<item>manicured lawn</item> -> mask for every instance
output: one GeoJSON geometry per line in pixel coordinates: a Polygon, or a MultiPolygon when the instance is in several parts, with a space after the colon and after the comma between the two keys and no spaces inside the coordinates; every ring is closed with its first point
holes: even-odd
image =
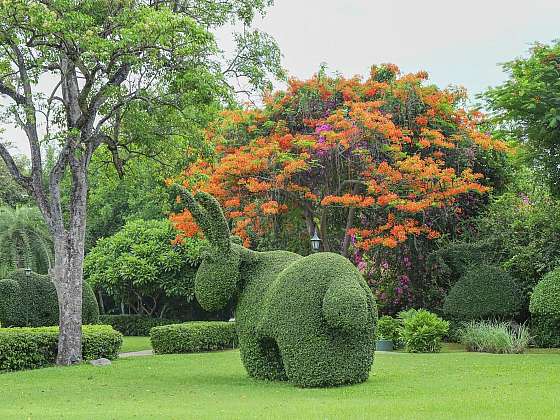
{"type": "Polygon", "coordinates": [[[122,353],[139,351],[152,349],[151,343],[149,337],[127,337],[129,336],[123,338],[123,344],[120,351],[122,353]]]}
{"type": "Polygon", "coordinates": [[[378,354],[374,371],[367,384],[331,389],[298,389],[287,384],[256,381],[247,377],[240,363],[237,350],[202,354],[140,357],[118,360],[111,367],[97,368],[87,365],[65,368],[53,368],[0,375],[1,404],[0,418],[69,418],[73,419],[182,418],[210,419],[219,418],[323,418],[447,418],[555,418],[560,411],[560,354],[495,355],[456,352],[437,354],[378,354]]]}

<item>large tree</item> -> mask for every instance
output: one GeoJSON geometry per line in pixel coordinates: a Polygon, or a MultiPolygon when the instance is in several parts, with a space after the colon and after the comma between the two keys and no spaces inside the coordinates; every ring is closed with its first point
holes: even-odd
{"type": "MultiPolygon", "coordinates": [[[[13,178],[34,198],[53,236],[54,246],[54,263],[52,275],[59,298],[60,332],[57,364],[71,364],[81,361],[81,312],[88,167],[97,149],[103,145],[111,152],[113,164],[123,173],[123,154],[128,157],[137,139],[121,135],[120,128],[139,107],[144,107],[151,114],[162,108],[182,109],[184,100],[197,95],[197,82],[208,81],[218,85],[229,76],[244,77],[253,86],[262,87],[269,70],[278,70],[279,54],[274,41],[264,34],[246,29],[236,38],[238,50],[230,62],[225,61],[211,33],[212,28],[237,21],[244,27],[250,24],[255,13],[263,12],[269,1],[230,0],[220,1],[193,0],[179,1],[150,0],[7,0],[0,3],[0,93],[9,99],[9,105],[3,106],[5,116],[22,129],[28,141],[31,154],[31,172],[25,175],[4,143],[0,143],[0,154],[13,178]],[[55,153],[52,165],[46,165],[42,151],[44,145],[51,145],[55,153]],[[66,176],[70,183],[69,197],[63,197],[61,183],[66,176]]],[[[161,139],[171,139],[173,132],[162,132],[161,139]]]]}
{"type": "MultiPolygon", "coordinates": [[[[482,115],[459,108],[465,93],[439,89],[425,83],[427,73],[401,75],[396,65],[373,66],[368,80],[327,77],[322,73],[307,81],[292,80],[287,91],[280,91],[266,99],[264,108],[224,112],[223,117],[207,130],[208,139],[215,144],[215,154],[209,158],[202,158],[186,169],[181,177],[186,188],[210,192],[220,200],[233,224],[233,231],[244,239],[247,246],[256,237],[284,230],[295,221],[282,215],[295,214],[304,220],[309,234],[318,229],[324,250],[348,255],[349,245],[354,238],[356,246],[367,250],[379,246],[393,248],[414,236],[425,235],[431,238],[439,236],[440,220],[450,220],[465,209],[461,197],[473,192],[486,193],[488,181],[481,183],[480,179],[490,174],[490,168],[484,168],[485,156],[500,158],[506,146],[478,129],[482,115]]],[[[194,233],[190,213],[186,212],[172,217],[186,234],[194,233]]]]}
{"type": "Polygon", "coordinates": [[[483,96],[489,109],[493,111],[493,119],[496,126],[495,132],[523,143],[528,151],[526,156],[547,182],[555,195],[560,197],[560,40],[549,44],[536,44],[531,48],[529,56],[516,59],[502,65],[509,78],[499,86],[489,89],[483,96]]]}

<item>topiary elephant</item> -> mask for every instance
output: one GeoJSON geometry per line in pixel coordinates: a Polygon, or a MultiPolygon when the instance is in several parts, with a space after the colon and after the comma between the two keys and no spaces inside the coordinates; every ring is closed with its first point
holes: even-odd
{"type": "Polygon", "coordinates": [[[182,187],[174,186],[181,206],[186,206],[209,241],[210,249],[206,251],[195,278],[195,295],[202,307],[210,311],[220,310],[234,299],[236,324],[242,361],[250,377],[272,380],[287,380],[300,387],[322,387],[363,382],[367,380],[374,358],[377,311],[373,295],[361,274],[348,259],[333,253],[319,253],[305,257],[286,251],[256,252],[243,247],[237,237],[231,237],[227,222],[218,201],[207,193],[197,193],[196,197],[182,187]]]}

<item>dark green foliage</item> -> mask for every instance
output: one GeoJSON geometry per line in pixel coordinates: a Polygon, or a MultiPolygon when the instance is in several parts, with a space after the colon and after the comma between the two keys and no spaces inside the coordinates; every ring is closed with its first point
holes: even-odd
{"type": "Polygon", "coordinates": [[[497,267],[486,265],[471,266],[466,273],[450,290],[443,307],[444,312],[450,319],[465,321],[480,319],[512,319],[521,310],[521,298],[519,290],[513,278],[505,271],[497,267]]]}
{"type": "Polygon", "coordinates": [[[402,337],[407,352],[439,352],[441,348],[442,338],[447,334],[449,327],[449,323],[443,320],[436,315],[426,310],[422,309],[409,314],[410,316],[403,317],[402,337]]]}
{"type": "Polygon", "coordinates": [[[469,266],[485,264],[503,268],[514,278],[521,292],[522,302],[522,309],[519,316],[520,321],[526,319],[529,314],[528,308],[530,296],[539,279],[560,264],[560,217],[560,201],[553,198],[535,174],[526,169],[517,171],[514,185],[510,185],[510,191],[493,199],[485,213],[481,216],[462,224],[463,235],[457,240],[444,245],[438,252],[431,255],[433,270],[432,279],[447,290],[466,272],[469,266]]]}
{"type": "Polygon", "coordinates": [[[157,318],[152,318],[144,316],[134,315],[99,315],[99,324],[110,325],[116,330],[120,332],[125,336],[150,336],[150,330],[155,327],[177,323],[181,321],[157,318]]]}
{"type": "MultiPolygon", "coordinates": [[[[58,340],[58,327],[41,327],[39,328],[0,328],[0,371],[10,371],[37,368],[54,364],[56,360],[58,340]]],[[[109,326],[97,325],[87,325],[82,327],[82,342],[83,356],[85,360],[91,360],[101,358],[115,359],[122,344],[122,335],[109,326]]]]}
{"type": "Polygon", "coordinates": [[[155,327],[151,329],[150,334],[151,341],[155,354],[189,353],[226,349],[235,347],[237,343],[237,336],[235,322],[229,322],[213,321],[209,322],[199,321],[155,327]]]}
{"type": "Polygon", "coordinates": [[[530,300],[531,324],[532,332],[538,345],[545,347],[560,347],[560,268],[557,268],[544,276],[535,287],[530,300]]]}
{"type": "Polygon", "coordinates": [[[535,342],[539,347],[556,348],[560,348],[560,317],[556,317],[540,315],[532,315],[530,326],[532,335],[535,342]]]}
{"type": "Polygon", "coordinates": [[[249,374],[257,378],[273,380],[287,380],[301,387],[320,387],[362,382],[368,378],[374,355],[377,310],[373,296],[361,273],[344,257],[331,253],[320,253],[305,257],[285,251],[257,252],[244,248],[229,237],[229,230],[220,206],[214,198],[204,193],[198,193],[195,200],[187,190],[177,186],[174,191],[181,196],[182,202],[191,212],[212,246],[206,254],[195,279],[195,295],[205,309],[214,310],[221,308],[234,298],[236,302],[235,315],[242,361],[249,374]]]}
{"type": "Polygon", "coordinates": [[[378,318],[376,338],[379,339],[392,340],[395,346],[400,340],[400,332],[402,325],[399,320],[387,315],[378,318]]]}
{"type": "MultiPolygon", "coordinates": [[[[31,273],[28,277],[24,270],[17,270],[7,275],[9,279],[0,281],[0,324],[5,327],[36,327],[57,325],[59,321],[59,313],[57,296],[55,287],[47,275],[31,273]]],[[[82,315],[84,324],[93,324],[97,323],[99,313],[95,297],[89,285],[84,284],[83,295],[82,315]]]]}

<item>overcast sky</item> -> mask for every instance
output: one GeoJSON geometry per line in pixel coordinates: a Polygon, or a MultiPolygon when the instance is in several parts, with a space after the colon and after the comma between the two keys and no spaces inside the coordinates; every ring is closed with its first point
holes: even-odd
{"type": "MultiPolygon", "coordinates": [[[[358,74],[367,75],[371,63],[396,63],[404,72],[428,71],[432,81],[443,87],[452,84],[466,86],[471,96],[501,82],[505,78],[498,64],[524,55],[533,41],[549,42],[560,37],[560,0],[475,0],[463,1],[439,0],[278,0],[265,17],[258,20],[256,26],[275,37],[284,55],[284,66],[293,77],[309,78],[324,61],[331,71],[338,71],[347,76],[358,74]]],[[[27,152],[23,136],[13,130],[7,130],[3,137],[13,140],[21,151],[27,152]]]]}

